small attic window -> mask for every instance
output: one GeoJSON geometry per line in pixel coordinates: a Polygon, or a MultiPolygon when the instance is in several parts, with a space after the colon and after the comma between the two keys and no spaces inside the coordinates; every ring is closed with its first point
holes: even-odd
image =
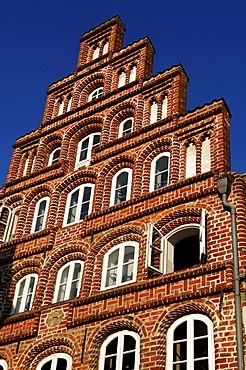
{"type": "Polygon", "coordinates": [[[92,60],[94,60],[99,57],[99,55],[100,49],[98,45],[95,47],[92,58],[92,60]]]}
{"type": "Polygon", "coordinates": [[[107,40],[104,44],[102,53],[103,55],[108,53],[109,43],[107,40]]]}

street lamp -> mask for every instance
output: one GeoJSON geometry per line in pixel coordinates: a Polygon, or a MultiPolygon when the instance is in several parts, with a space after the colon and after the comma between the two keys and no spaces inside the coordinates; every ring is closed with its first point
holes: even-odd
{"type": "Polygon", "coordinates": [[[234,178],[230,173],[217,179],[217,187],[219,192],[221,196],[223,206],[225,210],[230,212],[231,216],[232,242],[233,265],[234,287],[235,319],[236,317],[236,332],[237,350],[237,354],[238,370],[244,370],[244,360],[243,347],[242,324],[242,309],[240,291],[240,282],[241,278],[239,274],[238,253],[237,229],[236,222],[236,207],[232,204],[227,201],[231,191],[231,186],[234,178]]]}

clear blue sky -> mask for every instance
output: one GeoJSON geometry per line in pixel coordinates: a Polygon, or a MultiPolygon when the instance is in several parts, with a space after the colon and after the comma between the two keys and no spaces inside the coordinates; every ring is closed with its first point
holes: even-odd
{"type": "Polygon", "coordinates": [[[246,173],[245,149],[246,145],[246,120],[245,116],[246,90],[246,0],[95,0],[91,1],[79,0],[0,0],[0,40],[1,50],[0,67],[1,75],[0,98],[0,125],[1,129],[0,142],[1,150],[0,173],[0,186],[4,183],[12,152],[12,146],[17,138],[37,128],[42,118],[48,85],[73,72],[76,65],[80,35],[117,14],[121,17],[126,29],[124,46],[148,35],[156,50],[154,62],[154,74],[181,62],[190,78],[188,89],[188,109],[192,109],[214,99],[224,97],[232,113],[231,127],[232,171],[246,173]]]}

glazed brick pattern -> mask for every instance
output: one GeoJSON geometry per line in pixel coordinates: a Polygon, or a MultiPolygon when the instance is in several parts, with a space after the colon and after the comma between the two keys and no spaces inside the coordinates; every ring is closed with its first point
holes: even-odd
{"type": "MultiPolygon", "coordinates": [[[[0,358],[7,362],[9,370],[35,370],[39,362],[53,353],[66,353],[72,357],[73,369],[97,370],[102,343],[110,334],[123,330],[135,331],[140,336],[140,370],[166,370],[167,330],[179,317],[195,313],[206,315],[212,320],[214,333],[215,370],[237,369],[234,309],[230,214],[223,209],[216,185],[216,179],[230,171],[230,113],[224,99],[217,100],[186,112],[188,78],[181,64],[152,76],[154,48],[148,36],[122,49],[125,28],[118,15],[81,36],[77,66],[75,72],[50,85],[42,122],[37,129],[16,140],[6,182],[0,191],[0,203],[12,210],[21,207],[14,239],[0,245],[0,277],[1,281],[0,302],[1,325],[0,330],[0,358]],[[182,225],[199,224],[203,209],[206,213],[206,233],[207,255],[205,263],[164,275],[153,274],[147,267],[148,224],[152,224],[164,235],[182,225]],[[110,289],[101,290],[102,271],[104,256],[112,247],[128,241],[137,242],[139,246],[136,281],[110,289]],[[84,261],[81,287],[78,297],[64,302],[53,303],[57,275],[60,268],[72,260],[84,261]],[[95,184],[92,212],[80,222],[73,225],[63,226],[67,196],[75,187],[88,183],[95,184]],[[30,273],[38,273],[38,281],[31,310],[10,316],[16,285],[21,278],[30,273]],[[109,206],[113,176],[123,168],[132,168],[131,198],[117,205],[109,206]],[[165,187],[150,193],[151,163],[154,158],[164,152],[170,152],[169,184],[165,187]],[[101,133],[100,145],[93,151],[90,163],[87,167],[75,169],[78,142],[95,131],[101,133]],[[36,202],[46,195],[50,198],[45,230],[30,234],[36,202]],[[196,148],[196,175],[186,179],[187,145],[191,140],[196,148]],[[201,174],[202,144],[205,137],[210,137],[211,170],[201,174]],[[118,138],[120,122],[129,117],[133,118],[134,124],[132,133],[118,138]],[[49,155],[60,146],[61,151],[58,163],[48,167],[49,155]],[[157,103],[157,121],[150,125],[150,107],[154,99],[157,103]],[[88,96],[95,89],[103,86],[103,95],[89,103],[88,96]],[[118,89],[119,73],[126,72],[126,84],[118,89]],[[166,118],[162,118],[162,103],[166,96],[168,102],[166,118]],[[136,79],[130,82],[130,70],[136,66],[136,79]],[[99,47],[99,58],[93,59],[94,49],[99,47]],[[59,115],[60,103],[63,102],[63,112],[59,115]],[[103,52],[106,42],[108,46],[107,53],[103,52]],[[68,111],[70,97],[73,103],[68,111]]],[[[236,205],[239,251],[239,268],[242,273],[246,264],[246,247],[245,178],[235,173],[235,177],[229,201],[236,205]]],[[[242,282],[242,297],[246,295],[246,283],[242,282]]],[[[246,298],[242,303],[246,310],[246,298]]]]}

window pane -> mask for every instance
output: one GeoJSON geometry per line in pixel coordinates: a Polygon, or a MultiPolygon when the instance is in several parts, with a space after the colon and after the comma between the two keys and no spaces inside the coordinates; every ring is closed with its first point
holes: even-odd
{"type": "Polygon", "coordinates": [[[49,361],[42,366],[41,370],[51,370],[51,368],[52,360],[49,361]]]}
{"type": "Polygon", "coordinates": [[[122,282],[131,281],[133,278],[133,268],[134,264],[132,263],[128,264],[127,264],[123,266],[122,273],[122,282]]]}
{"type": "Polygon", "coordinates": [[[130,119],[128,120],[124,123],[122,132],[122,136],[124,136],[131,132],[132,128],[132,120],[130,119]]]}
{"type": "Polygon", "coordinates": [[[126,186],[128,181],[128,174],[127,172],[123,172],[119,175],[118,175],[116,183],[116,188],[123,187],[121,186],[126,186]]]}
{"type": "Polygon", "coordinates": [[[74,281],[73,283],[72,281],[71,288],[69,298],[70,299],[74,298],[78,296],[78,289],[79,281],[74,281]]]}
{"type": "Polygon", "coordinates": [[[118,337],[115,338],[107,345],[106,350],[106,356],[109,355],[115,354],[117,353],[118,337]]]}
{"type": "Polygon", "coordinates": [[[129,353],[123,354],[123,359],[122,370],[133,369],[135,369],[135,352],[131,352],[129,353]]]}
{"type": "Polygon", "coordinates": [[[135,350],[136,346],[136,341],[132,336],[128,335],[124,335],[124,345],[123,350],[124,352],[129,351],[135,350]]]}
{"type": "Polygon", "coordinates": [[[208,334],[207,331],[207,325],[202,321],[198,320],[194,320],[194,337],[198,337],[207,335],[208,334]]]}
{"type": "Polygon", "coordinates": [[[117,276],[117,267],[115,268],[109,269],[107,272],[106,278],[106,282],[105,286],[108,287],[106,286],[111,286],[116,284],[117,276]]]}
{"type": "Polygon", "coordinates": [[[116,250],[112,253],[109,255],[108,260],[108,268],[118,265],[118,261],[119,249],[116,250]]]}
{"type": "Polygon", "coordinates": [[[208,360],[204,359],[206,360],[199,360],[194,362],[194,370],[207,370],[209,369],[208,364],[208,360]]]}
{"type": "Polygon", "coordinates": [[[110,357],[109,357],[105,359],[105,363],[104,370],[116,370],[116,356],[112,356],[110,357]]]}
{"type": "Polygon", "coordinates": [[[174,340],[179,340],[188,338],[187,337],[187,323],[186,321],[184,322],[177,327],[174,332],[174,340]]]}
{"type": "Polygon", "coordinates": [[[180,363],[182,364],[177,364],[173,365],[173,370],[186,370],[187,368],[187,364],[185,363],[180,363]]]}
{"type": "Polygon", "coordinates": [[[99,145],[100,141],[100,135],[96,134],[98,135],[94,135],[93,138],[93,142],[92,146],[95,147],[98,145],[99,145]]]}
{"type": "Polygon", "coordinates": [[[79,161],[85,160],[87,157],[88,148],[89,142],[89,138],[88,138],[82,142],[80,156],[79,161]]]}
{"type": "Polygon", "coordinates": [[[174,343],[173,348],[173,361],[175,362],[187,360],[187,344],[185,340],[184,342],[174,343]]]}
{"type": "Polygon", "coordinates": [[[168,158],[167,156],[163,156],[161,157],[160,157],[158,161],[156,163],[156,173],[158,173],[168,169],[168,158]]]}
{"type": "Polygon", "coordinates": [[[85,202],[90,200],[91,192],[91,187],[85,187],[84,190],[83,198],[82,202],[85,202]]]}
{"type": "Polygon", "coordinates": [[[60,285],[58,293],[57,302],[61,302],[62,301],[65,299],[66,285],[60,285]]]}
{"type": "Polygon", "coordinates": [[[67,282],[69,270],[69,266],[65,268],[62,273],[61,278],[60,284],[63,284],[67,282]]]}
{"type": "Polygon", "coordinates": [[[71,223],[75,221],[77,205],[78,201],[79,191],[79,189],[72,194],[70,204],[69,210],[67,223],[71,223]]]}
{"type": "Polygon", "coordinates": [[[32,296],[30,293],[28,296],[27,294],[25,306],[24,308],[24,312],[25,311],[29,310],[31,306],[31,302],[32,296]]]}
{"type": "Polygon", "coordinates": [[[81,266],[81,264],[80,263],[76,263],[74,268],[73,279],[73,280],[78,279],[80,278],[81,266]]]}
{"type": "Polygon", "coordinates": [[[201,338],[203,339],[198,339],[194,341],[194,358],[197,358],[208,357],[208,338],[201,338]]]}
{"type": "Polygon", "coordinates": [[[26,282],[26,279],[24,279],[21,283],[19,289],[18,296],[22,296],[23,294],[24,287],[26,282]]]}
{"type": "Polygon", "coordinates": [[[66,370],[67,368],[67,360],[62,358],[58,358],[56,368],[56,370],[66,370]]]}
{"type": "Polygon", "coordinates": [[[135,248],[131,246],[127,246],[126,248],[125,246],[124,262],[123,260],[124,263],[132,261],[134,261],[134,254],[135,248]]]}
{"type": "Polygon", "coordinates": [[[48,201],[44,200],[40,203],[38,213],[38,216],[43,215],[44,215],[46,206],[46,202],[48,201]]]}
{"type": "Polygon", "coordinates": [[[115,195],[115,200],[114,204],[118,204],[126,200],[127,188],[128,187],[126,187],[116,190],[115,195]]]}
{"type": "Polygon", "coordinates": [[[85,203],[83,203],[81,209],[80,220],[87,216],[89,211],[89,202],[85,203]]]}
{"type": "Polygon", "coordinates": [[[14,313],[18,313],[20,310],[20,308],[22,297],[20,297],[17,299],[16,306],[14,312],[14,313]]]}

